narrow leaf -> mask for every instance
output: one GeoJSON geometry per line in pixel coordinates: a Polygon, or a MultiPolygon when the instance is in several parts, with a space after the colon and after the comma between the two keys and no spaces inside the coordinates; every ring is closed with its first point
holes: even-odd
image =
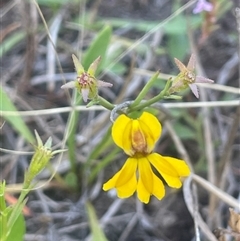
{"type": "Polygon", "coordinates": [[[106,51],[110,42],[111,34],[112,32],[110,27],[108,26],[107,26],[99,33],[86,52],[84,56],[83,65],[85,69],[88,69],[93,61],[97,59],[100,55],[101,56],[101,60],[102,59],[99,66],[101,67],[105,57],[106,51]]]}
{"type": "Polygon", "coordinates": [[[24,217],[22,213],[20,213],[17,219],[16,220],[16,221],[12,227],[10,232],[8,236],[6,241],[22,241],[26,232],[26,226],[24,217]]]}
{"type": "MultiPolygon", "coordinates": [[[[14,116],[9,116],[5,114],[2,112],[3,117],[5,118],[7,122],[9,122],[15,130],[25,138],[28,142],[33,143],[34,143],[35,139],[31,132],[27,126],[24,122],[22,118],[18,115],[14,116]]],[[[4,90],[0,87],[0,99],[1,97],[0,103],[0,111],[17,111],[16,107],[14,105],[11,100],[7,95],[4,90]]]]}
{"type": "Polygon", "coordinates": [[[97,217],[95,213],[93,206],[89,203],[86,204],[88,214],[89,222],[90,222],[90,226],[92,234],[92,241],[107,241],[107,239],[104,234],[104,233],[101,228],[98,222],[97,217]]]}

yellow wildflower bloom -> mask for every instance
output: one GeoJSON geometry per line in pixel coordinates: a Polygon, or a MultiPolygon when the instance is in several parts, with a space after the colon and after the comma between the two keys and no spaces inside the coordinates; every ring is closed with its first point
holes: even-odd
{"type": "Polygon", "coordinates": [[[144,112],[138,119],[132,119],[123,114],[119,116],[112,126],[112,136],[114,141],[119,147],[123,149],[126,154],[130,156],[125,163],[120,171],[115,174],[112,178],[103,185],[103,190],[106,191],[116,187],[118,197],[123,198],[131,197],[136,190],[139,199],[141,202],[148,203],[151,195],[153,195],[159,199],[163,198],[165,194],[165,189],[163,183],[157,175],[152,171],[152,165],[170,187],[176,188],[180,188],[182,185],[180,178],[190,175],[190,170],[186,163],[182,160],[171,157],[163,156],[157,153],[152,152],[155,146],[155,145],[161,134],[161,125],[157,118],[148,112],[144,112]]]}

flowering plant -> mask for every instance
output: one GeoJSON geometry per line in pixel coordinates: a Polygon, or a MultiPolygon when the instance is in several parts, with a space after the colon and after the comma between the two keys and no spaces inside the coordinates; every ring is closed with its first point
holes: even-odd
{"type": "Polygon", "coordinates": [[[116,189],[118,197],[125,198],[132,196],[136,192],[140,201],[148,204],[151,194],[159,199],[163,198],[165,194],[165,190],[163,182],[161,178],[171,187],[179,189],[182,185],[181,177],[186,177],[190,174],[190,170],[185,161],[177,158],[167,156],[163,156],[153,151],[157,141],[160,137],[162,128],[161,124],[156,117],[148,112],[144,111],[145,108],[165,98],[179,99],[181,97],[175,94],[189,87],[197,98],[199,97],[198,91],[196,83],[211,83],[214,81],[207,78],[195,75],[195,58],[192,54],[186,67],[182,62],[175,58],[175,62],[181,72],[173,79],[169,79],[164,89],[156,96],[149,100],[142,101],[148,91],[157,79],[159,73],[157,72],[144,87],[134,101],[126,102],[115,106],[98,95],[98,87],[104,86],[109,88],[113,85],[96,79],[95,74],[100,58],[99,57],[91,64],[86,72],[74,54],[72,57],[77,73],[77,79],[62,86],[62,88],[76,88],[81,94],[85,103],[89,98],[110,110],[111,110],[111,120],[114,122],[112,128],[112,137],[116,145],[123,149],[125,153],[129,156],[122,168],[109,180],[103,186],[103,190],[107,191],[114,188],[116,189]],[[127,115],[136,110],[141,111],[142,115],[137,119],[132,119],[127,115]],[[121,113],[115,121],[113,115],[121,113]]]}
{"type": "Polygon", "coordinates": [[[110,180],[103,185],[103,189],[106,191],[112,188],[116,188],[117,190],[118,197],[122,198],[126,198],[132,195],[137,190],[138,197],[141,202],[148,203],[151,195],[155,195],[158,199],[162,199],[165,194],[165,191],[163,183],[159,177],[152,171],[152,165],[164,179],[170,187],[180,188],[182,185],[180,177],[188,176],[190,174],[190,170],[186,163],[182,160],[166,156],[161,156],[160,154],[152,152],[161,134],[161,125],[157,118],[148,112],[143,112],[139,119],[132,119],[123,114],[119,116],[112,126],[112,136],[114,141],[129,157],[120,171],[115,174],[110,180]]]}

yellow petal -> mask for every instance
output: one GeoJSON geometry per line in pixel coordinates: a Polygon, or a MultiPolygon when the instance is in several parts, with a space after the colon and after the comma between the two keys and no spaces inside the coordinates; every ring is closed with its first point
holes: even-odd
{"type": "Polygon", "coordinates": [[[180,177],[176,177],[168,175],[162,172],[161,173],[161,174],[164,179],[168,185],[169,187],[176,188],[180,188],[182,185],[182,181],[181,183],[180,177]]]}
{"type": "Polygon", "coordinates": [[[140,158],[139,160],[138,158],[139,168],[139,177],[137,189],[138,197],[140,201],[144,203],[148,203],[151,195],[155,195],[158,199],[162,199],[163,198],[165,194],[165,190],[164,186],[162,182],[153,172],[150,165],[149,161],[145,158],[140,158]]]}
{"type": "Polygon", "coordinates": [[[139,181],[143,181],[142,182],[148,192],[151,194],[153,190],[153,172],[151,168],[150,164],[146,157],[143,157],[138,159],[138,163],[139,177],[139,181]]]}
{"type": "Polygon", "coordinates": [[[153,153],[149,155],[148,154],[148,159],[151,164],[155,167],[160,174],[163,172],[164,173],[168,175],[177,177],[179,176],[177,172],[173,166],[168,162],[164,159],[165,158],[157,153],[153,153]]]}
{"type": "Polygon", "coordinates": [[[186,176],[190,174],[190,171],[188,167],[184,161],[175,158],[165,157],[162,156],[156,153],[154,153],[150,155],[149,154],[148,158],[151,163],[157,170],[161,175],[170,187],[178,188],[182,186],[182,184],[180,178],[182,176],[186,176]]]}
{"type": "Polygon", "coordinates": [[[137,192],[139,200],[144,203],[148,203],[153,190],[153,173],[149,162],[146,157],[143,157],[138,159],[139,177],[137,189],[137,192]]]}
{"type": "Polygon", "coordinates": [[[147,112],[143,112],[143,113],[138,120],[139,120],[139,124],[145,136],[147,144],[147,153],[150,153],[153,149],[156,143],[160,136],[162,128],[160,123],[157,118],[153,115],[147,112]]]}
{"type": "Polygon", "coordinates": [[[119,198],[127,198],[133,195],[134,191],[135,192],[137,188],[137,181],[136,174],[134,174],[130,180],[124,185],[117,188],[117,194],[119,198]]]}
{"type": "Polygon", "coordinates": [[[131,136],[130,138],[131,132],[131,124],[132,120],[125,115],[123,114],[117,118],[112,127],[112,135],[113,139],[116,144],[117,145],[124,150],[126,154],[131,155],[132,153],[131,136]]]}
{"type": "Polygon", "coordinates": [[[175,158],[166,156],[163,157],[163,158],[174,167],[175,170],[177,171],[178,175],[183,177],[191,175],[190,174],[190,169],[186,163],[185,161],[175,158]]]}
{"type": "Polygon", "coordinates": [[[117,190],[118,197],[122,198],[126,198],[130,196],[135,192],[137,185],[136,171],[137,167],[137,160],[133,158],[128,158],[121,170],[115,174],[112,178],[103,185],[103,190],[106,191],[113,188],[116,188],[117,190]]]}
{"type": "Polygon", "coordinates": [[[161,180],[154,174],[153,175],[153,193],[152,193],[154,196],[160,200],[165,196],[165,188],[161,180]]]}
{"type": "Polygon", "coordinates": [[[137,165],[138,165],[137,159],[133,158],[128,158],[124,165],[120,171],[120,173],[118,179],[116,181],[116,188],[118,188],[124,185],[129,182],[132,178],[132,176],[136,176],[137,165]]]}
{"type": "Polygon", "coordinates": [[[139,200],[144,203],[148,203],[150,198],[150,194],[145,187],[145,185],[143,183],[142,179],[139,179],[137,185],[137,195],[139,200]]]}
{"type": "Polygon", "coordinates": [[[116,184],[116,182],[121,172],[121,170],[118,172],[109,180],[103,185],[103,190],[106,191],[111,190],[109,189],[115,188],[116,184]]]}

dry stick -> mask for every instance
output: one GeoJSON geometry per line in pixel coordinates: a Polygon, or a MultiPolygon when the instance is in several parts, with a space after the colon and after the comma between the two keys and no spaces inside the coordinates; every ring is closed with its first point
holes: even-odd
{"type": "MultiPolygon", "coordinates": [[[[238,39],[238,57],[240,57],[240,8],[236,8],[235,11],[236,19],[237,23],[238,39]]],[[[239,67],[238,65],[239,71],[239,87],[240,85],[240,61],[239,63],[239,67]]]]}
{"type": "MultiPolygon", "coordinates": [[[[57,54],[56,47],[53,42],[51,37],[49,29],[47,23],[39,6],[37,2],[37,0],[32,0],[36,7],[44,25],[45,29],[47,33],[47,35],[49,39],[52,44],[53,49],[54,48],[56,56],[57,64],[60,70],[61,75],[62,73],[63,82],[67,83],[66,82],[64,78],[63,70],[58,56],[57,54]]],[[[35,190],[43,187],[43,186],[48,184],[53,178],[55,174],[54,172],[49,179],[44,183],[46,184],[40,185],[32,189],[33,190],[35,190]]],[[[63,140],[61,144],[61,149],[64,149],[67,139],[68,133],[66,133],[67,128],[64,133],[64,137],[63,140]]],[[[60,153],[58,159],[58,166],[60,165],[63,154],[64,153],[60,153]]],[[[68,98],[71,102],[71,98],[69,92],[67,92],[68,94],[68,98]]],[[[69,120],[68,118],[68,122],[69,124],[69,120]]]]}
{"type": "MultiPolygon", "coordinates": [[[[211,183],[215,184],[216,182],[216,175],[215,158],[213,144],[211,130],[213,129],[211,128],[210,113],[209,108],[205,107],[202,108],[203,122],[203,126],[206,152],[206,156],[208,167],[208,179],[211,183]]],[[[196,46],[194,41],[192,32],[190,28],[189,29],[188,34],[192,51],[195,54],[196,58],[196,69],[200,76],[205,76],[204,72],[199,60],[196,46]]],[[[216,201],[214,196],[210,193],[209,207],[208,224],[211,228],[213,224],[212,222],[212,218],[216,204],[216,201]]],[[[203,101],[207,101],[207,94],[205,90],[201,88],[200,89],[200,100],[203,101]]]]}
{"type": "MultiPolygon", "coordinates": [[[[47,49],[46,60],[47,66],[46,75],[48,75],[49,81],[47,84],[47,90],[52,93],[55,88],[55,83],[53,80],[54,76],[56,73],[56,58],[55,51],[52,44],[50,40],[48,39],[47,45],[47,49]]],[[[55,17],[49,29],[52,39],[54,45],[56,46],[61,23],[62,23],[62,18],[63,12],[61,9],[55,17]]]]}
{"type": "MultiPolygon", "coordinates": [[[[169,103],[162,103],[161,106],[167,108],[190,108],[211,107],[231,107],[240,105],[238,100],[234,100],[232,101],[222,101],[202,102],[191,102],[185,103],[187,102],[169,103]]],[[[61,107],[57,108],[43,109],[38,110],[24,111],[2,111],[0,112],[0,116],[32,116],[51,115],[70,112],[73,110],[73,108],[71,107],[61,107]]],[[[102,111],[109,111],[104,108],[105,107],[95,105],[90,108],[86,108],[86,106],[82,105],[80,105],[75,107],[74,106],[74,110],[79,111],[91,111],[95,110],[102,111]]],[[[156,107],[159,104],[155,104],[156,107]]]]}
{"type": "Polygon", "coordinates": [[[224,202],[230,206],[234,208],[239,211],[240,211],[240,203],[234,198],[220,189],[218,188],[214,185],[210,183],[210,182],[195,174],[193,174],[192,177],[192,179],[198,183],[207,190],[212,193],[224,202]]]}
{"type": "Polygon", "coordinates": [[[218,178],[219,187],[222,189],[224,189],[226,181],[225,179],[221,179],[222,174],[225,168],[228,164],[230,161],[231,156],[232,152],[232,146],[234,142],[234,140],[237,134],[237,131],[239,127],[240,108],[240,106],[237,107],[236,113],[233,119],[233,122],[228,135],[226,139],[227,139],[225,146],[223,149],[223,154],[219,162],[219,169],[218,173],[220,174],[218,178]]]}
{"type": "MultiPolygon", "coordinates": [[[[85,12],[86,0],[84,0],[80,2],[79,7],[79,16],[81,16],[81,19],[79,19],[80,22],[81,20],[83,24],[84,22],[85,16],[85,12]]],[[[84,37],[84,29],[82,26],[81,32],[79,31],[77,46],[77,49],[81,50],[82,49],[83,45],[84,37]]],[[[81,51],[78,53],[78,57],[81,61],[81,55],[82,55],[81,51]]],[[[81,26],[81,23],[79,23],[79,26],[81,26]]]]}
{"type": "Polygon", "coordinates": [[[176,133],[169,122],[170,121],[165,121],[165,125],[169,132],[179,152],[183,159],[187,162],[190,167],[192,174],[189,178],[185,181],[183,190],[185,202],[189,211],[191,214],[194,220],[195,228],[196,241],[200,241],[199,231],[198,226],[199,226],[204,233],[208,238],[209,240],[213,241],[217,241],[215,237],[212,233],[208,226],[204,221],[201,216],[198,210],[196,186],[194,184],[192,189],[191,191],[190,185],[192,178],[196,176],[196,180],[198,176],[194,174],[192,165],[188,154],[180,139],[177,135],[176,133]]]}
{"type": "MultiPolygon", "coordinates": [[[[210,118],[210,113],[209,108],[205,107],[202,108],[203,122],[203,126],[206,152],[208,170],[207,175],[208,173],[208,179],[211,183],[215,185],[216,183],[216,172],[215,157],[213,145],[212,134],[211,129],[212,131],[212,124],[210,118]]],[[[216,201],[215,196],[214,196],[210,193],[209,203],[209,207],[208,224],[211,228],[213,224],[214,223],[212,219],[216,205],[216,201]]],[[[207,101],[207,94],[205,90],[200,88],[200,96],[201,101],[207,101]]],[[[199,75],[205,76],[202,70],[202,68],[198,63],[199,75]]]]}
{"type": "Polygon", "coordinates": [[[169,121],[166,120],[164,123],[164,124],[168,131],[170,135],[173,140],[175,145],[176,145],[177,149],[181,156],[183,160],[185,160],[190,167],[192,173],[194,169],[193,168],[192,164],[190,160],[190,158],[182,142],[176,133],[169,121]]]}
{"type": "Polygon", "coordinates": [[[22,20],[23,26],[25,29],[27,35],[26,38],[26,46],[25,63],[23,69],[23,71],[18,87],[20,91],[24,91],[25,90],[25,86],[28,86],[33,68],[35,56],[37,45],[37,39],[36,37],[38,24],[37,11],[33,3],[31,2],[23,1],[19,1],[20,9],[22,16],[22,20]]]}
{"type": "MultiPolygon", "coordinates": [[[[65,80],[63,71],[59,58],[57,54],[56,46],[55,46],[50,33],[47,23],[39,6],[37,2],[37,0],[32,0],[36,7],[41,18],[48,36],[50,42],[51,42],[53,49],[54,47],[54,52],[56,55],[57,64],[60,71],[60,73],[62,77],[63,82],[66,83],[66,80],[65,80]]],[[[71,98],[69,92],[67,92],[67,96],[71,103],[71,98]]]]}
{"type": "Polygon", "coordinates": [[[133,214],[135,215],[131,218],[126,227],[119,238],[118,241],[123,241],[127,240],[127,238],[137,223],[138,222],[138,218],[139,218],[137,214],[133,214]]]}
{"type": "MultiPolygon", "coordinates": [[[[189,211],[194,219],[195,227],[195,235],[196,241],[201,241],[200,238],[200,233],[197,227],[198,225],[210,241],[217,241],[216,237],[214,235],[211,231],[208,226],[204,221],[200,214],[196,209],[196,201],[197,200],[193,199],[193,196],[191,192],[191,185],[193,177],[193,176],[197,176],[193,174],[187,178],[184,183],[183,189],[184,197],[185,202],[189,211]]],[[[196,187],[194,184],[193,189],[194,194],[196,191],[196,187]]]]}
{"type": "MultiPolygon", "coordinates": [[[[201,87],[215,90],[220,91],[227,92],[240,95],[240,89],[235,87],[229,86],[228,86],[221,84],[213,83],[215,84],[201,83],[196,83],[197,86],[201,87]]],[[[134,68],[134,73],[135,73],[146,76],[147,77],[151,77],[156,73],[153,71],[151,71],[139,68],[134,68]]],[[[161,73],[159,75],[160,80],[161,79],[168,80],[169,78],[173,78],[177,76],[173,75],[172,75],[161,73]]],[[[35,81],[37,85],[40,80],[38,80],[38,78],[43,80],[40,81],[47,81],[45,78],[44,74],[43,76],[36,77],[36,81],[35,79],[32,80],[34,84],[35,81]]],[[[58,81],[58,80],[59,79],[55,80],[58,81]]]]}

